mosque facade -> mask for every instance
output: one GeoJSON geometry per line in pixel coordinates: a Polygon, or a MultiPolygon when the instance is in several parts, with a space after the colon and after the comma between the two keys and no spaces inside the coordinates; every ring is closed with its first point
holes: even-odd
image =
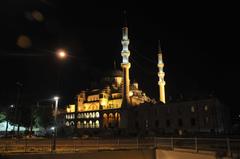
{"type": "Polygon", "coordinates": [[[159,43],[158,56],[158,64],[157,62],[158,72],[156,74],[159,78],[158,84],[159,92],[159,97],[157,101],[149,97],[143,90],[139,89],[139,85],[136,81],[130,82],[130,77],[129,72],[131,65],[129,58],[131,54],[128,48],[130,41],[128,37],[128,28],[126,25],[122,30],[122,38],[121,42],[122,46],[121,56],[122,56],[121,70],[115,70],[107,74],[101,81],[98,89],[84,90],[77,94],[74,104],[71,104],[66,107],[65,122],[65,126],[79,132],[88,130],[88,132],[95,131],[104,131],[113,130],[136,134],[142,133],[146,134],[151,133],[156,134],[164,134],[175,133],[179,134],[190,133],[213,133],[211,132],[227,133],[229,123],[229,117],[226,112],[226,108],[215,98],[211,98],[199,100],[172,102],[165,101],[165,78],[163,55],[159,43]]]}

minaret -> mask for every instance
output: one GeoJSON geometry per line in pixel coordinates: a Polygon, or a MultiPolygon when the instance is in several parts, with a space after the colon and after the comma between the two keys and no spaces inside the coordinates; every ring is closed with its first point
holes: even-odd
{"type": "Polygon", "coordinates": [[[129,62],[130,51],[129,51],[128,47],[130,40],[129,42],[128,35],[128,29],[126,23],[125,25],[122,29],[122,41],[121,39],[122,47],[121,55],[122,57],[122,61],[121,66],[123,70],[123,78],[122,95],[123,98],[122,105],[124,108],[128,103],[129,105],[129,93],[130,85],[129,74],[129,70],[131,66],[131,64],[129,62]]]}
{"type": "Polygon", "coordinates": [[[160,44],[160,40],[159,42],[158,51],[158,65],[157,65],[159,69],[158,75],[159,79],[158,83],[159,87],[159,100],[164,103],[165,103],[165,82],[164,78],[165,74],[163,70],[164,66],[163,60],[162,57],[162,52],[160,44]]]}

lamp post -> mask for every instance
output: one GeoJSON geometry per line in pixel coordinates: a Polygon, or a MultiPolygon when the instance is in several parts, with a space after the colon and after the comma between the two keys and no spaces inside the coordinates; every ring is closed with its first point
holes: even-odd
{"type": "Polygon", "coordinates": [[[59,97],[57,96],[56,95],[53,99],[55,100],[55,104],[54,115],[54,127],[53,140],[53,144],[52,151],[56,151],[56,143],[57,129],[57,115],[58,105],[59,97]]]}

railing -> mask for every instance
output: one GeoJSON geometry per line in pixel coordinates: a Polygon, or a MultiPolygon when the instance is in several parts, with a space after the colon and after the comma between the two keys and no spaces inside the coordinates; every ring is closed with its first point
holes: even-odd
{"type": "MultiPolygon", "coordinates": [[[[220,152],[224,153],[228,156],[232,156],[233,153],[240,155],[240,139],[220,138],[174,138],[172,137],[168,138],[153,137],[149,138],[141,138],[107,139],[99,139],[101,138],[93,139],[62,139],[58,138],[56,141],[56,152],[71,152],[84,151],[95,150],[99,151],[103,150],[107,150],[136,149],[146,149],[159,148],[171,150],[182,150],[180,149],[195,151],[193,152],[209,151],[220,152]]],[[[52,152],[52,140],[48,139],[0,139],[0,153],[17,152],[52,152]]]]}

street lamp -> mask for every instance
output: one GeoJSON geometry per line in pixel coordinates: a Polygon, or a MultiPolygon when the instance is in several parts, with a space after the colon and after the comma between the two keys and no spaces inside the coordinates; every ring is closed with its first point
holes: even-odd
{"type": "Polygon", "coordinates": [[[56,95],[53,99],[55,100],[55,104],[54,115],[54,128],[53,132],[54,130],[53,137],[53,145],[52,150],[55,151],[56,149],[56,143],[57,129],[57,115],[58,105],[59,97],[57,96],[56,95]]]}
{"type": "Polygon", "coordinates": [[[65,59],[67,55],[66,51],[62,50],[58,50],[57,53],[57,57],[61,59],[65,59]]]}

